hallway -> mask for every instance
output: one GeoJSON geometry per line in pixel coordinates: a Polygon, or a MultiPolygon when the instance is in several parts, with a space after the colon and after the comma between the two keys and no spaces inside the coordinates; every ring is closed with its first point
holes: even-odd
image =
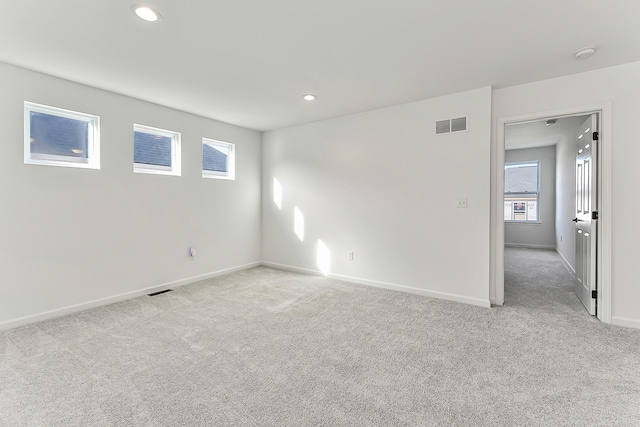
{"type": "Polygon", "coordinates": [[[550,315],[557,316],[564,315],[587,320],[598,321],[595,317],[590,316],[577,297],[574,292],[575,279],[556,251],[545,249],[534,249],[518,247],[505,247],[505,306],[528,308],[535,310],[541,310],[550,315]]]}

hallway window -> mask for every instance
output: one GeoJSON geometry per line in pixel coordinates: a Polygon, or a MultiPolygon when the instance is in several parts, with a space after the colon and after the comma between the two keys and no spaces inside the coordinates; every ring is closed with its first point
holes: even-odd
{"type": "Polygon", "coordinates": [[[25,102],[25,123],[24,162],[28,164],[100,169],[99,144],[99,117],[92,115],[33,103],[25,102]]]}
{"type": "Polygon", "coordinates": [[[504,220],[512,222],[539,222],[539,162],[527,162],[525,163],[509,163],[505,164],[504,220]]]}
{"type": "Polygon", "coordinates": [[[180,133],[172,131],[136,124],[134,124],[134,172],[139,173],[159,174],[180,176],[181,172],[180,149],[180,133]]]}
{"type": "Polygon", "coordinates": [[[203,157],[203,162],[202,166],[204,178],[208,178],[235,179],[235,148],[234,144],[204,138],[202,139],[203,147],[202,155],[203,157]]]}

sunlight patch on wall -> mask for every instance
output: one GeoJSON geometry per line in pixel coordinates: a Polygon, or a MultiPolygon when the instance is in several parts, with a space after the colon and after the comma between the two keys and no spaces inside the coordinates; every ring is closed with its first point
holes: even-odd
{"type": "Polygon", "coordinates": [[[331,264],[331,253],[328,247],[320,240],[318,240],[317,249],[317,265],[321,272],[326,276],[330,274],[331,264]]]}
{"type": "Polygon", "coordinates": [[[296,207],[295,206],[294,213],[294,231],[300,240],[300,241],[304,241],[304,217],[300,210],[296,207]]]}
{"type": "Polygon", "coordinates": [[[273,198],[274,202],[279,209],[283,208],[282,207],[282,187],[278,180],[274,177],[273,184],[273,198]]]}

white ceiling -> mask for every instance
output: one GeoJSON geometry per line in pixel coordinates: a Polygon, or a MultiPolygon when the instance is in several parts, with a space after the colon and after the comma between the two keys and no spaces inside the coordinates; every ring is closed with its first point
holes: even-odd
{"type": "Polygon", "coordinates": [[[226,1],[204,0],[0,0],[0,61],[10,63],[252,129],[267,130],[453,93],[490,85],[503,87],[640,60],[640,1],[632,0],[337,0],[240,0],[226,1]],[[132,4],[143,2],[157,8],[165,19],[159,24],[142,22],[129,11],[132,4]],[[575,60],[572,53],[583,46],[598,46],[598,53],[588,60],[575,60]],[[313,104],[303,101],[300,95],[311,91],[319,96],[313,104]]]}
{"type": "Polygon", "coordinates": [[[569,135],[577,136],[576,132],[580,126],[588,116],[577,116],[556,119],[556,123],[549,126],[546,125],[546,120],[531,122],[506,126],[505,131],[505,149],[509,150],[541,147],[552,145],[556,145],[569,135]]]}

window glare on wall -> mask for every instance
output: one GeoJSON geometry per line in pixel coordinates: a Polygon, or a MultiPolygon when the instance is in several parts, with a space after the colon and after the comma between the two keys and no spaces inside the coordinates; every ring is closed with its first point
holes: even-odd
{"type": "Polygon", "coordinates": [[[278,208],[279,209],[283,208],[282,207],[282,187],[279,181],[275,178],[273,180],[273,198],[274,202],[278,208]]]}
{"type": "Polygon", "coordinates": [[[321,272],[326,276],[330,275],[331,267],[331,251],[323,241],[318,240],[317,247],[317,265],[321,272]]]}
{"type": "Polygon", "coordinates": [[[304,216],[300,210],[296,206],[294,209],[294,231],[300,240],[300,241],[304,241],[305,224],[304,223],[304,216]]]}

